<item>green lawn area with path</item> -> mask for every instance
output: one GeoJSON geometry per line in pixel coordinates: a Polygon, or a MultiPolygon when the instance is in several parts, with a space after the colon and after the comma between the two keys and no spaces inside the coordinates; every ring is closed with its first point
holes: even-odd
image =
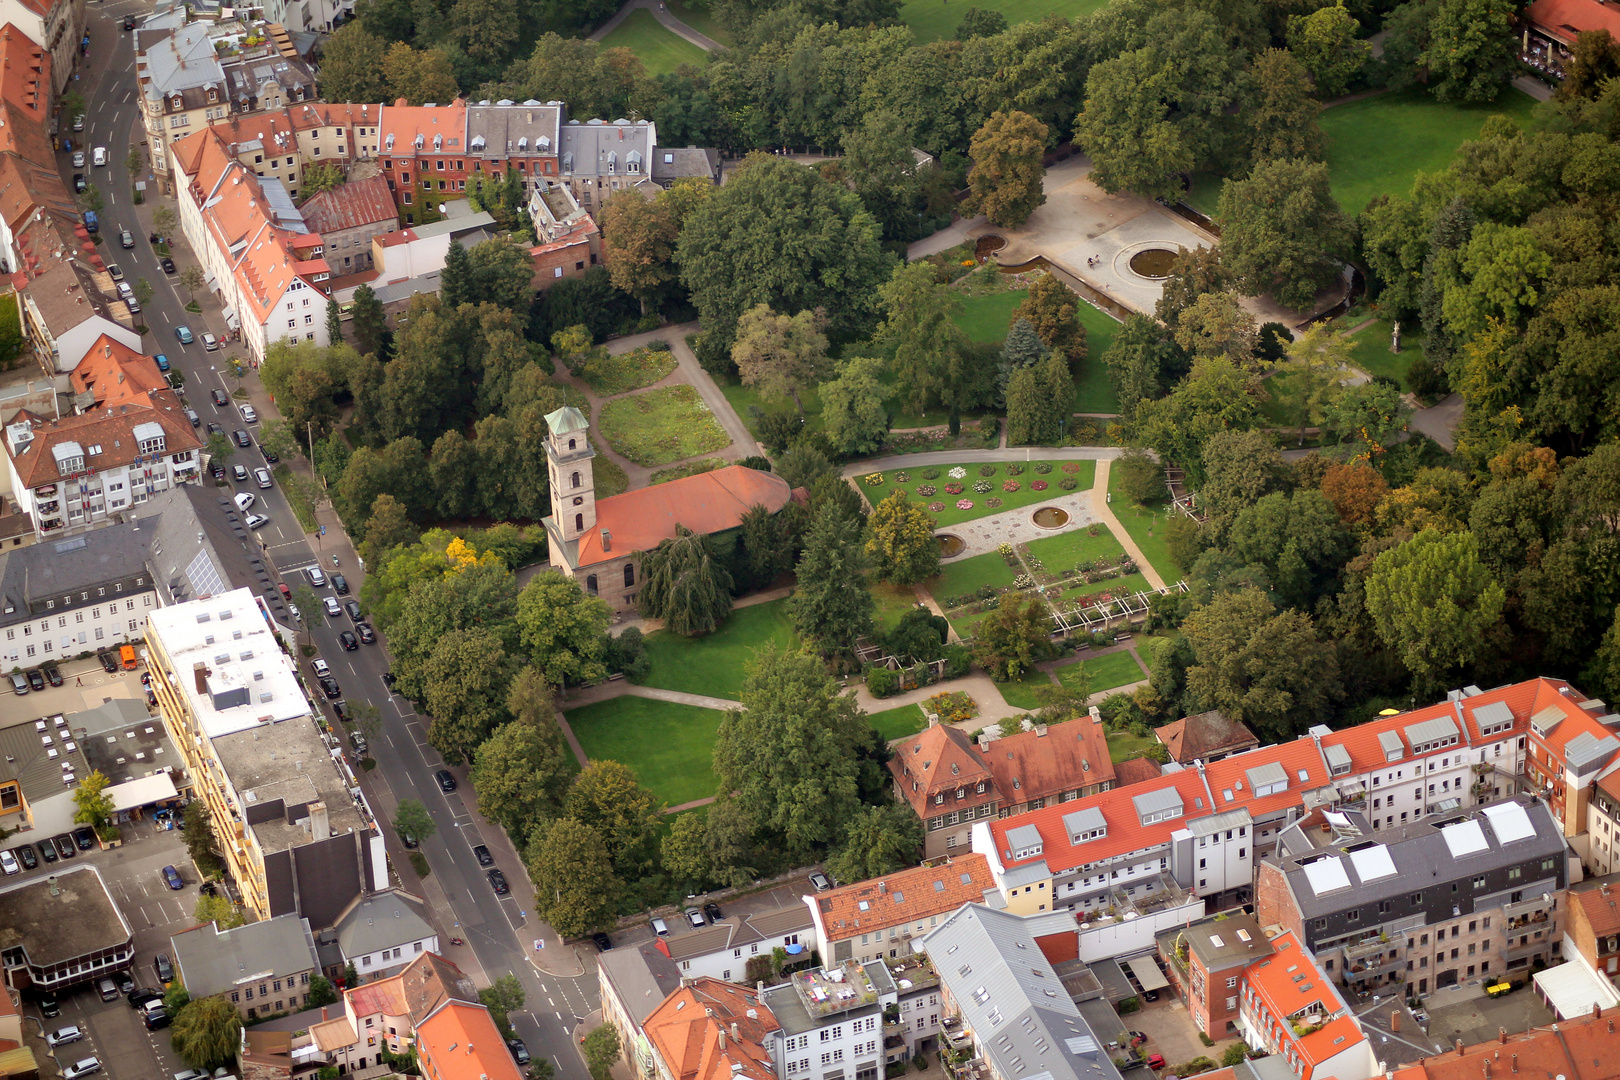
{"type": "Polygon", "coordinates": [[[1027,290],[1015,290],[975,296],[962,296],[962,310],[956,321],[970,340],[980,342],[1000,342],[1005,340],[1013,312],[1025,298],[1027,290]]]}
{"type": "Polygon", "coordinates": [[[680,65],[685,64],[701,67],[708,63],[708,55],[705,51],[661,25],[650,11],[637,8],[621,24],[603,38],[601,44],[605,47],[622,47],[630,49],[641,61],[648,74],[654,76],[674,73],[680,65]]]}
{"type": "Polygon", "coordinates": [[[1020,679],[994,684],[1007,704],[1015,708],[1032,711],[1041,707],[1035,693],[1037,687],[1053,685],[1050,676],[1043,670],[1026,671],[1020,679]]]}
{"type": "Polygon", "coordinates": [[[608,354],[588,362],[580,375],[598,397],[614,396],[653,385],[672,373],[678,364],[669,350],[653,350],[643,348],[620,354],[608,354]]]}
{"type": "Polygon", "coordinates": [[[1071,2],[1056,0],[980,0],[975,4],[962,0],[953,8],[947,0],[935,3],[930,0],[912,0],[902,5],[900,17],[913,31],[918,42],[923,43],[952,38],[963,16],[971,5],[1004,14],[1009,26],[1028,21],[1038,21],[1049,13],[1058,12],[1073,20],[1082,18],[1103,6],[1106,0],[1075,0],[1071,2]]]}
{"type": "MultiPolygon", "coordinates": [[[[1087,333],[1088,353],[1075,380],[1075,397],[1073,411],[1087,413],[1115,413],[1118,409],[1118,396],[1100,359],[1111,343],[1119,325],[1113,317],[1082,300],[1077,314],[1087,333]]],[[[1004,341],[1013,312],[1025,297],[1027,289],[963,297],[963,311],[956,321],[971,340],[979,342],[999,342],[1004,341]]]]}
{"type": "Polygon", "coordinates": [[[879,632],[892,631],[906,613],[918,605],[917,595],[911,586],[899,586],[886,583],[874,583],[868,587],[875,601],[874,624],[879,632]]]}
{"type": "Polygon", "coordinates": [[[722,713],[715,710],[625,695],[567,711],[566,718],[589,759],[615,760],[634,769],[640,782],[671,806],[713,796],[717,785],[712,766],[713,748],[722,713]]]}
{"type": "Polygon", "coordinates": [[[725,459],[715,458],[704,458],[654,472],[650,479],[650,484],[655,485],[704,473],[726,467],[731,463],[725,459]]]}
{"type": "Polygon", "coordinates": [[[1164,502],[1152,507],[1143,507],[1133,502],[1120,490],[1119,473],[1110,469],[1110,492],[1113,497],[1111,505],[1115,515],[1164,582],[1168,585],[1180,579],[1182,572],[1170,555],[1164,536],[1166,515],[1175,512],[1168,506],[1168,496],[1164,502]]]}
{"type": "Polygon", "coordinates": [[[725,448],[731,441],[702,402],[695,388],[679,384],[613,400],[602,408],[599,420],[600,432],[613,448],[630,460],[642,466],[657,466],[725,448]]]}
{"type": "Polygon", "coordinates": [[[929,583],[929,589],[943,608],[948,598],[967,595],[987,585],[999,587],[1010,586],[1017,572],[995,551],[945,564],[940,575],[929,583]]]}
{"type": "Polygon", "coordinates": [[[782,647],[792,647],[796,636],[785,612],[785,599],[734,609],[724,624],[713,634],[688,639],[660,629],[645,638],[651,670],[641,682],[651,687],[739,700],[755,651],[771,641],[782,647]]]}
{"type": "Polygon", "coordinates": [[[1098,523],[1092,526],[1077,528],[1060,534],[1029,542],[1027,552],[1042,561],[1049,573],[1060,574],[1084,563],[1090,563],[1102,557],[1116,558],[1124,553],[1124,547],[1105,524],[1098,523]],[[1097,536],[1090,535],[1093,529],[1097,530],[1097,536]]]}
{"type": "Polygon", "coordinates": [[[1353,335],[1354,346],[1353,353],[1355,364],[1372,375],[1387,377],[1396,381],[1405,389],[1409,389],[1407,374],[1414,361],[1423,355],[1422,343],[1423,337],[1421,326],[1416,320],[1402,326],[1402,351],[1398,354],[1390,352],[1392,325],[1388,320],[1381,319],[1353,335]]]}
{"type": "Polygon", "coordinates": [[[867,714],[874,729],[887,741],[903,738],[920,732],[927,727],[927,718],[920,705],[915,703],[867,714]]]}
{"type": "Polygon", "coordinates": [[[1082,668],[1089,677],[1090,692],[1094,694],[1137,682],[1146,678],[1131,652],[1127,649],[1083,660],[1079,663],[1055,668],[1059,681],[1067,685],[1077,678],[1082,668]]]}
{"type": "Polygon", "coordinates": [[[943,509],[932,512],[939,528],[1072,495],[1090,488],[1094,480],[1095,462],[1050,462],[1053,471],[1042,475],[1034,470],[1039,461],[1007,463],[963,464],[966,475],[958,479],[949,475],[953,466],[944,465],[927,467],[940,473],[938,477],[929,480],[923,477],[924,468],[911,466],[884,471],[882,484],[867,484],[864,476],[856,478],[860,488],[874,507],[898,487],[906,489],[912,502],[926,506],[942,502],[943,509]],[[973,484],[981,479],[990,482],[993,489],[982,493],[974,490],[973,484]],[[1074,491],[1063,490],[1058,483],[1065,478],[1072,478],[1078,482],[1074,491]],[[944,488],[954,482],[964,486],[961,494],[948,494],[944,488]],[[1020,475],[1009,477],[1006,470],[1008,464],[1016,464],[1022,468],[1020,475]],[[1003,484],[1009,480],[1017,481],[1020,489],[1015,492],[1004,491],[1003,484]],[[933,495],[923,495],[917,488],[930,484],[936,489],[933,495]],[[956,504],[965,498],[974,504],[969,510],[958,509],[956,504]],[[1033,486],[1034,481],[1046,481],[1047,489],[1037,492],[1033,486]],[[1070,474],[1063,471],[1064,465],[1078,468],[1070,474]],[[980,475],[985,466],[992,470],[989,476],[980,475]],[[990,499],[1000,499],[1000,506],[989,505],[990,499]],[[909,479],[902,481],[897,478],[903,474],[909,479]]]}
{"type": "Polygon", "coordinates": [[[675,0],[667,0],[670,13],[693,29],[729,48],[734,45],[734,40],[728,30],[721,26],[710,11],[705,7],[700,7],[675,0]]]}

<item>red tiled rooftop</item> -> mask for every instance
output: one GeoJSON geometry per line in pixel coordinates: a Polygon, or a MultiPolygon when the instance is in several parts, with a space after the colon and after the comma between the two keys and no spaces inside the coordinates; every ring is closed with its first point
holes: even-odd
{"type": "Polygon", "coordinates": [[[1216,813],[1245,807],[1257,818],[1288,806],[1300,804],[1302,792],[1322,787],[1329,782],[1329,774],[1321,753],[1312,739],[1301,739],[1275,746],[1266,746],[1208,764],[1205,769],[1216,813]],[[1281,765],[1286,774],[1287,788],[1256,799],[1247,775],[1248,771],[1272,763],[1281,765]]]}
{"type": "MultiPolygon", "coordinates": [[[[829,942],[954,911],[966,902],[983,903],[985,891],[996,886],[985,857],[974,852],[954,857],[943,865],[919,867],[867,881],[844,886],[813,896],[829,942]]],[[[1028,816],[1010,820],[1022,821],[1028,816]]]]}
{"type": "Polygon", "coordinates": [[[792,494],[786,482],[774,474],[736,465],[612,496],[597,501],[597,524],[579,537],[577,564],[584,567],[631,552],[650,550],[674,535],[677,523],[697,533],[715,533],[739,526],[743,515],[754,505],[763,505],[772,513],[784,508],[792,494]],[[610,531],[611,552],[602,547],[601,532],[610,531]]]}
{"type": "Polygon", "coordinates": [[[991,836],[1004,869],[1044,860],[1049,870],[1054,873],[1166,843],[1174,831],[1185,828],[1187,820],[1210,814],[1209,797],[1201,777],[1195,770],[1182,770],[1151,781],[1105,792],[989,823],[991,836]],[[1180,796],[1184,809],[1181,815],[1143,826],[1133,800],[1149,792],[1173,788],[1180,796]],[[1100,809],[1107,823],[1107,835],[1075,845],[1063,823],[1064,816],[1089,807],[1100,809]],[[1041,854],[1025,860],[1010,860],[1007,833],[1012,828],[1034,827],[1039,831],[1044,846],[1041,854]]]}

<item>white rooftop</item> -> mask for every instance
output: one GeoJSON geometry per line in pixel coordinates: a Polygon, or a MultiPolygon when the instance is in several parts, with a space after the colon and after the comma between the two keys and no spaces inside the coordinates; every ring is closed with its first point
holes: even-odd
{"type": "MultiPolygon", "coordinates": [[[[1350,858],[1360,880],[1364,883],[1395,875],[1398,872],[1387,847],[1380,844],[1350,852],[1350,858]]],[[[1532,827],[1530,835],[1535,835],[1532,827]]]]}
{"type": "Polygon", "coordinates": [[[1478,852],[1487,850],[1489,845],[1484,835],[1482,827],[1477,819],[1471,819],[1454,824],[1445,826],[1440,831],[1454,859],[1478,852]]]}
{"type": "Polygon", "coordinates": [[[1507,802],[1484,807],[1481,811],[1489,821],[1499,843],[1504,844],[1535,837],[1536,830],[1524,807],[1517,803],[1507,802]]]}
{"type": "Polygon", "coordinates": [[[264,725],[306,716],[312,712],[288,657],[278,648],[270,620],[250,589],[241,589],[164,608],[149,615],[149,624],[175,668],[169,675],[210,739],[264,725]]]}
{"type": "Polygon", "coordinates": [[[1337,857],[1330,856],[1308,863],[1304,867],[1307,879],[1314,893],[1319,896],[1325,893],[1350,887],[1350,880],[1341,860],[1337,857]]]}

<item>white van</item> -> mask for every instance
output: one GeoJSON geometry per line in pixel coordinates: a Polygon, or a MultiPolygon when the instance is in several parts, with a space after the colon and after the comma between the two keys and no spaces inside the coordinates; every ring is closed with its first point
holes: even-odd
{"type": "Polygon", "coordinates": [[[256,500],[256,496],[250,492],[240,492],[232,499],[239,511],[246,512],[249,508],[253,506],[256,500]]]}

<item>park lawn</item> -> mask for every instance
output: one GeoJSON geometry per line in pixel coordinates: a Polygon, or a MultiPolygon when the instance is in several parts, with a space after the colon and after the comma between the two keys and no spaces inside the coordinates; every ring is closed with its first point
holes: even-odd
{"type": "Polygon", "coordinates": [[[1421,326],[1415,321],[1402,327],[1402,352],[1398,354],[1390,352],[1392,325],[1388,320],[1380,319],[1372,325],[1353,335],[1354,346],[1353,355],[1356,364],[1371,375],[1387,377],[1395,381],[1405,390],[1410,390],[1407,376],[1413,362],[1423,355],[1421,326]]]}
{"type": "Polygon", "coordinates": [[[1111,760],[1115,763],[1142,756],[1146,750],[1158,741],[1151,736],[1144,737],[1133,735],[1128,732],[1113,732],[1106,736],[1111,760]]]}
{"type": "MultiPolygon", "coordinates": [[[[797,412],[797,408],[791,399],[766,400],[755,389],[742,385],[736,376],[716,376],[715,381],[734,410],[751,432],[757,436],[757,418],[755,410],[761,413],[779,412],[797,412]]],[[[822,431],[821,404],[817,387],[809,387],[800,394],[805,410],[804,432],[808,433],[822,431]]]]}
{"type": "Polygon", "coordinates": [[[755,651],[770,642],[787,649],[794,646],[796,636],[785,610],[785,599],[734,609],[722,627],[713,634],[688,639],[660,629],[645,638],[651,671],[641,682],[647,686],[739,700],[755,651]]]}
{"type": "Polygon", "coordinates": [[[878,731],[885,741],[892,741],[919,733],[927,727],[927,718],[920,705],[914,703],[895,708],[867,714],[873,728],[878,731]]]}
{"type": "Polygon", "coordinates": [[[900,17],[912,30],[919,44],[953,37],[958,25],[970,6],[1003,13],[1009,27],[1026,21],[1038,21],[1053,12],[1060,12],[1071,19],[1079,19],[1102,7],[1106,0],[1072,0],[1068,3],[1057,0],[980,0],[976,5],[960,0],[957,7],[951,7],[948,0],[935,3],[930,0],[912,0],[902,5],[900,17]]]}
{"type": "Polygon", "coordinates": [[[962,298],[962,310],[956,321],[970,340],[981,342],[1002,342],[1006,337],[1013,312],[1025,298],[1028,290],[1015,290],[962,298]]]}
{"type": "MultiPolygon", "coordinates": [[[[582,372],[582,377],[598,397],[609,397],[644,388],[660,381],[673,372],[677,365],[673,354],[666,350],[637,349],[621,354],[611,354],[589,361],[582,372]]],[[[645,14],[645,9],[639,9],[639,13],[645,14]]]]}
{"type": "Polygon", "coordinates": [[[611,759],[633,768],[640,782],[670,806],[713,796],[717,785],[713,769],[713,749],[722,713],[715,710],[625,695],[567,711],[566,718],[589,759],[611,759]]]}
{"type": "Polygon", "coordinates": [[[656,466],[719,450],[729,445],[731,441],[710,413],[693,386],[679,385],[652,390],[610,401],[602,408],[599,422],[601,433],[615,450],[638,465],[656,466]]]}
{"type": "Polygon", "coordinates": [[[734,40],[728,30],[722,27],[707,8],[679,2],[679,0],[668,0],[668,10],[677,18],[699,32],[729,48],[734,45],[734,40]]]}
{"type": "Polygon", "coordinates": [[[1097,536],[1090,535],[1090,526],[1074,529],[1068,532],[1029,542],[1027,549],[1029,554],[1041,560],[1049,573],[1059,574],[1104,556],[1115,558],[1124,554],[1123,546],[1107,526],[1099,523],[1096,527],[1100,530],[1097,536]]]}
{"type": "Polygon", "coordinates": [[[654,76],[673,73],[683,64],[701,67],[708,63],[708,54],[701,48],[662,26],[651,12],[645,9],[639,9],[634,11],[617,27],[602,39],[602,47],[626,47],[640,59],[648,74],[654,76]]]}
{"type": "Polygon", "coordinates": [[[1119,408],[1118,395],[1100,358],[1111,345],[1120,323],[1110,315],[1082,300],[1078,310],[1078,318],[1086,329],[1087,355],[1075,380],[1074,412],[1083,413],[1117,413],[1119,408]]]}
{"type": "Polygon", "coordinates": [[[1167,585],[1181,579],[1182,572],[1170,555],[1164,536],[1164,526],[1167,514],[1175,512],[1168,505],[1168,500],[1153,507],[1143,507],[1127,498],[1119,488],[1118,474],[1110,470],[1110,494],[1118,497],[1111,500],[1115,515],[1152,566],[1167,585]]]}
{"type": "Polygon", "coordinates": [[[1037,669],[1026,672],[1020,679],[994,684],[1007,704],[1015,708],[1031,711],[1041,708],[1035,694],[1036,687],[1053,685],[1052,680],[1046,671],[1037,669]]]}
{"type": "Polygon", "coordinates": [[[1408,196],[1418,172],[1442,172],[1463,142],[1477,137],[1487,117],[1504,113],[1522,126],[1530,124],[1535,101],[1526,93],[1510,87],[1493,104],[1465,105],[1439,102],[1423,88],[1372,96],[1325,110],[1319,121],[1325,137],[1325,155],[1335,199],[1347,214],[1358,215],[1376,195],[1408,196]]]}
{"type": "Polygon", "coordinates": [[[1140,681],[1146,677],[1129,650],[1122,650],[1054,669],[1060,681],[1068,686],[1082,668],[1090,677],[1090,693],[1095,694],[1140,681]]]}
{"type": "Polygon", "coordinates": [[[998,587],[1010,587],[1017,572],[995,551],[946,564],[937,578],[931,580],[928,587],[943,607],[948,598],[968,595],[987,585],[998,587]]]}
{"type": "MultiPolygon", "coordinates": [[[[604,498],[623,493],[628,489],[628,477],[624,468],[601,452],[593,437],[589,441],[596,454],[593,464],[594,495],[598,498],[604,498]]],[[[586,411],[588,416],[588,405],[586,411]]]]}
{"type": "Polygon", "coordinates": [[[1199,172],[1194,175],[1190,189],[1184,200],[1195,209],[1212,218],[1217,213],[1219,197],[1225,179],[1222,175],[1206,172],[1199,172]]]}
{"type": "Polygon", "coordinates": [[[875,602],[873,617],[876,630],[880,632],[891,632],[906,613],[919,605],[912,586],[901,586],[885,583],[876,583],[868,586],[875,602]]]}
{"type": "Polygon", "coordinates": [[[1052,462],[1052,472],[1044,474],[1034,472],[1037,461],[1016,462],[1024,471],[1013,478],[1006,474],[1006,463],[989,463],[994,472],[988,477],[980,475],[981,465],[964,465],[967,475],[959,480],[951,478],[948,471],[955,466],[933,466],[941,473],[937,478],[924,480],[922,467],[908,467],[884,471],[882,484],[868,485],[863,477],[858,478],[859,487],[874,507],[897,488],[906,489],[912,502],[927,506],[936,502],[945,504],[943,509],[933,513],[937,527],[943,527],[1076,494],[1059,487],[1059,480],[1071,476],[1079,482],[1076,491],[1087,490],[1094,480],[1095,462],[1052,462]],[[994,485],[991,491],[982,493],[973,490],[973,482],[987,479],[994,485]],[[963,493],[954,495],[945,493],[945,485],[954,482],[964,485],[963,493]],[[1013,492],[1002,491],[1002,484],[1010,479],[1019,482],[1019,491],[1013,492]],[[935,486],[936,492],[931,496],[920,495],[916,488],[926,484],[935,486]],[[1049,486],[1043,491],[1035,491],[1031,483],[1043,479],[1049,486]],[[955,505],[962,499],[972,500],[973,506],[963,511],[955,505]],[[1082,466],[1076,473],[1063,473],[1063,464],[1082,466]],[[986,505],[990,498],[1002,500],[999,506],[986,505]],[[910,477],[905,482],[896,481],[896,476],[903,473],[910,477]]]}

